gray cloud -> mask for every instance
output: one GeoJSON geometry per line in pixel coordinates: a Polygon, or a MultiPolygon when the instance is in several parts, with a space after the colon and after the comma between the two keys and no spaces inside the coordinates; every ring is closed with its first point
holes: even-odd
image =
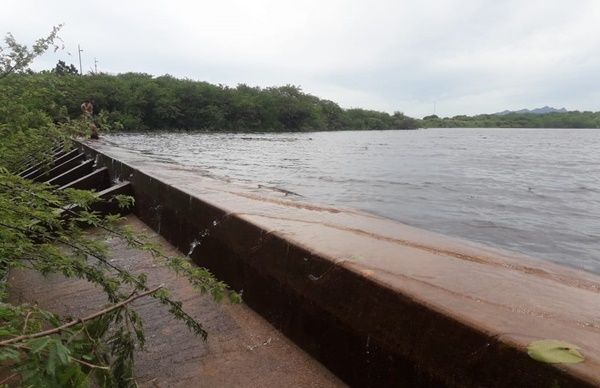
{"type": "Polygon", "coordinates": [[[99,59],[99,70],[110,72],[140,71],[158,75],[167,73],[177,76],[231,85],[239,83],[266,86],[290,83],[302,86],[307,92],[336,101],[347,108],[357,106],[390,111],[399,110],[416,117],[431,113],[435,101],[441,115],[470,114],[551,104],[572,109],[599,110],[596,85],[600,66],[600,3],[593,0],[561,1],[422,0],[418,2],[394,0],[321,0],[289,1],[279,0],[237,1],[119,1],[85,2],[68,0],[57,2],[25,0],[4,0],[0,18],[1,32],[12,31],[19,40],[29,42],[47,32],[53,24],[66,23],[62,35],[68,50],[45,56],[36,62],[36,69],[52,68],[58,59],[77,64],[77,43],[82,45],[85,71],[92,69],[94,56],[99,59]]]}

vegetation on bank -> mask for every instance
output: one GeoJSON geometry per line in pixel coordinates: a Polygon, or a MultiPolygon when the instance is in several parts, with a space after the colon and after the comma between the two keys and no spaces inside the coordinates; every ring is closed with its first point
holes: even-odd
{"type": "MultiPolygon", "coordinates": [[[[299,87],[289,85],[269,88],[251,87],[243,84],[233,87],[177,78],[167,75],[157,77],[141,73],[129,73],[113,75],[103,73],[80,76],[74,66],[59,62],[54,69],[37,73],[10,74],[0,80],[0,98],[10,103],[0,107],[0,120],[4,111],[14,111],[17,101],[25,102],[44,114],[52,123],[60,125],[79,115],[81,102],[87,99],[93,99],[96,113],[101,113],[101,124],[104,130],[112,128],[128,131],[180,130],[235,131],[262,131],[266,132],[287,131],[410,129],[419,128],[600,128],[600,112],[578,111],[539,114],[529,113],[485,114],[472,116],[460,115],[449,117],[427,116],[420,120],[409,117],[399,112],[393,114],[356,108],[344,109],[332,101],[322,99],[303,92],[299,87]]],[[[36,120],[33,116],[22,120],[36,120]]]]}
{"type": "Polygon", "coordinates": [[[457,115],[459,116],[441,118],[435,115],[427,116],[420,120],[419,126],[423,128],[600,128],[600,112],[578,111],[571,111],[569,112],[559,112],[539,114],[529,113],[487,114],[473,116],[457,115]]]}
{"type": "Polygon", "coordinates": [[[418,121],[399,112],[393,114],[361,109],[344,109],[335,103],[302,92],[299,87],[289,85],[269,88],[252,87],[242,84],[235,88],[185,79],[178,79],[167,75],[156,77],[147,74],[131,73],[112,75],[102,73],[79,76],[73,68],[60,62],[54,70],[37,73],[11,75],[0,81],[1,92],[16,98],[26,97],[29,103],[45,113],[56,123],[64,122],[67,117],[77,117],[80,113],[80,106],[83,100],[93,99],[96,112],[102,112],[106,121],[124,130],[161,130],[168,129],[222,131],[302,131],[325,130],[409,129],[418,127],[418,121]]]}

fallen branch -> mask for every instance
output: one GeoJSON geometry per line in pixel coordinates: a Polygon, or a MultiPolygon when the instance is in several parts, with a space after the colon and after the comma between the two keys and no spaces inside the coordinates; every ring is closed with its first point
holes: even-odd
{"type": "Polygon", "coordinates": [[[42,337],[57,333],[75,325],[87,322],[112,311],[121,308],[139,298],[152,294],[161,289],[164,285],[160,285],[152,289],[144,292],[140,294],[134,295],[127,299],[102,310],[96,312],[83,318],[76,319],[55,328],[27,335],[22,335],[9,339],[0,342],[0,346],[7,346],[24,340],[42,337]]]}
{"type": "Polygon", "coordinates": [[[81,364],[89,367],[93,369],[97,369],[110,370],[110,367],[107,366],[97,365],[75,358],[71,356],[70,358],[74,361],[81,364]]]}

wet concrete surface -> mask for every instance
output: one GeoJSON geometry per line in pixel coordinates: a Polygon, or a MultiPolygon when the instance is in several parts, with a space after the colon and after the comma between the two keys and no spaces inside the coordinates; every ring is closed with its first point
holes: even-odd
{"type": "MultiPolygon", "coordinates": [[[[211,297],[194,290],[186,279],[155,263],[148,253],[128,249],[122,241],[109,237],[108,242],[115,258],[113,262],[136,273],[146,272],[150,285],[165,284],[175,298],[183,301],[184,309],[200,322],[209,334],[206,342],[190,333],[184,324],[172,318],[165,308],[150,298],[140,299],[134,305],[144,319],[147,341],[145,350],[136,352],[135,372],[138,383],[143,387],[338,387],[346,386],[323,366],[309,356],[262,318],[244,304],[216,303],[211,297]]],[[[14,271],[9,275],[10,297],[13,301],[37,303],[42,307],[73,317],[82,316],[99,308],[108,303],[100,290],[92,288],[86,281],[72,280],[56,275],[45,278],[37,273],[29,271],[14,271]]],[[[143,231],[161,244],[167,254],[180,255],[173,247],[134,216],[128,216],[125,222],[137,231],[143,231]]]]}
{"type": "Polygon", "coordinates": [[[100,162],[108,167],[114,179],[131,180],[136,198],[136,214],[180,249],[239,289],[243,289],[248,303],[313,355],[353,385],[373,385],[393,381],[435,386],[441,384],[455,386],[542,386],[557,383],[561,386],[600,386],[600,276],[420,230],[384,218],[353,210],[326,207],[290,199],[283,194],[256,187],[243,187],[205,177],[195,169],[162,163],[103,142],[94,142],[100,162]],[[526,354],[526,344],[539,339],[561,339],[579,346],[586,358],[585,363],[569,365],[545,365],[532,360],[526,354]]]}

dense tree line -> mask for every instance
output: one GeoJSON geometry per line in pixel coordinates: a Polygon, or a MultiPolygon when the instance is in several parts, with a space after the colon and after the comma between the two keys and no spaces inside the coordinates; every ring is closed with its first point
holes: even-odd
{"type": "MultiPolygon", "coordinates": [[[[26,105],[34,111],[44,113],[51,122],[58,123],[79,116],[81,102],[87,99],[93,99],[96,113],[103,112],[103,123],[125,130],[160,130],[265,131],[356,130],[481,127],[514,128],[600,128],[600,112],[578,111],[537,114],[528,113],[486,114],[471,116],[461,115],[450,117],[427,116],[420,120],[411,118],[399,112],[393,114],[356,108],[344,109],[332,101],[322,99],[303,92],[299,87],[290,85],[264,88],[248,86],[244,84],[233,87],[177,78],[167,75],[157,77],[141,73],[77,75],[77,69],[62,62],[49,72],[10,74],[0,80],[0,98],[10,104],[0,108],[0,120],[4,111],[16,112],[13,101],[19,101],[20,106],[26,105]]],[[[24,115],[21,120],[40,120],[43,118],[24,115]]]]}
{"type": "Polygon", "coordinates": [[[100,74],[76,75],[76,69],[68,67],[63,63],[58,65],[54,70],[35,74],[13,74],[0,81],[0,87],[13,93],[29,94],[35,105],[46,112],[57,122],[67,117],[75,117],[80,114],[80,105],[84,99],[93,99],[97,112],[104,111],[109,122],[119,123],[124,130],[197,129],[216,131],[295,131],[318,130],[394,129],[416,128],[419,122],[398,112],[391,115],[387,113],[361,109],[344,109],[332,101],[324,100],[302,92],[299,87],[289,85],[269,88],[252,87],[242,84],[232,87],[176,78],[168,75],[156,77],[140,73],[129,73],[116,75],[100,74]]]}
{"type": "Polygon", "coordinates": [[[541,114],[525,113],[512,113],[500,115],[496,114],[484,114],[473,116],[457,115],[459,116],[441,118],[434,115],[424,117],[421,121],[420,126],[427,128],[600,128],[600,112],[578,111],[572,111],[568,112],[558,112],[541,114]]]}

